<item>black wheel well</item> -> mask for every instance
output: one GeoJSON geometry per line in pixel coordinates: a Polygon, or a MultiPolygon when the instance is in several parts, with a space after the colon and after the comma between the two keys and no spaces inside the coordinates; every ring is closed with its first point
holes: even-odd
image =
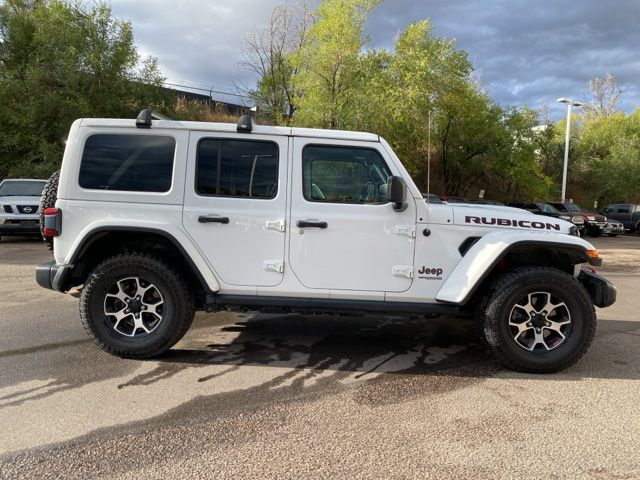
{"type": "Polygon", "coordinates": [[[93,232],[86,237],[76,251],[70,263],[74,266],[69,277],[66,281],[65,289],[84,284],[91,271],[104,260],[118,254],[138,252],[149,254],[162,259],[181,274],[188,282],[194,293],[196,300],[199,304],[203,303],[205,295],[209,290],[204,279],[188,255],[180,245],[178,241],[165,232],[160,232],[153,230],[127,229],[104,229],[93,232]]]}

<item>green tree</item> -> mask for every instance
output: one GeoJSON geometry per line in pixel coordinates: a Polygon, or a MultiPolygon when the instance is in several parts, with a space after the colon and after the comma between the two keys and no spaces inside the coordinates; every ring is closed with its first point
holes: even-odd
{"type": "Polygon", "coordinates": [[[379,3],[379,0],[323,0],[315,12],[316,21],[307,32],[304,43],[293,60],[299,66],[299,70],[293,77],[293,84],[296,95],[295,102],[297,110],[294,115],[294,124],[300,125],[329,128],[343,128],[343,117],[350,93],[354,90],[354,79],[360,60],[360,52],[366,42],[363,33],[364,23],[370,10],[379,3]]]}
{"type": "Polygon", "coordinates": [[[133,43],[131,23],[114,19],[108,6],[100,3],[88,10],[79,2],[32,0],[6,0],[0,7],[0,121],[0,175],[25,175],[45,177],[59,165],[64,147],[65,136],[73,120],[82,117],[131,117],[144,105],[159,106],[168,99],[161,89],[162,80],[155,58],[141,60],[133,43]]]}

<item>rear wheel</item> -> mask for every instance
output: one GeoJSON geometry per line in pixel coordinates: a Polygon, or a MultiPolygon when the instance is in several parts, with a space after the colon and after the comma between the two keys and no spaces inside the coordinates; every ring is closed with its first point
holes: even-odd
{"type": "Polygon", "coordinates": [[[596,327],[596,318],[593,304],[586,290],[575,278],[558,269],[543,267],[526,267],[504,275],[495,282],[492,294],[481,317],[482,325],[488,345],[501,363],[511,369],[524,372],[543,373],[560,371],[574,364],[585,354],[593,339],[596,327]]]}
{"type": "Polygon", "coordinates": [[[99,347],[112,354],[127,358],[147,358],[160,355],[168,350],[181,339],[191,324],[194,314],[193,296],[184,278],[160,259],[141,254],[126,254],[109,258],[96,267],[87,280],[80,299],[80,314],[85,329],[99,347]]]}

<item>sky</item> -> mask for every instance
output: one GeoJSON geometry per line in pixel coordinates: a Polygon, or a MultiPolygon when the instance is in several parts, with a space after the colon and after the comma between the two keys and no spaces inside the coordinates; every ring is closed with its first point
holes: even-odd
{"type": "MultiPolygon", "coordinates": [[[[396,37],[408,24],[424,18],[430,18],[436,35],[455,40],[457,47],[467,52],[483,87],[500,105],[526,105],[535,109],[546,108],[549,118],[556,120],[564,115],[566,107],[556,102],[557,97],[584,100],[589,79],[610,72],[625,89],[618,105],[628,113],[640,105],[640,0],[383,0],[370,14],[366,25],[369,47],[391,49],[396,37]]],[[[236,92],[235,83],[255,84],[256,78],[237,66],[241,59],[240,41],[246,33],[265,24],[274,8],[283,0],[111,0],[115,17],[131,20],[138,49],[143,55],[151,54],[158,58],[161,69],[168,82],[215,90],[236,92]]],[[[233,97],[213,93],[216,99],[234,101],[233,97]]]]}

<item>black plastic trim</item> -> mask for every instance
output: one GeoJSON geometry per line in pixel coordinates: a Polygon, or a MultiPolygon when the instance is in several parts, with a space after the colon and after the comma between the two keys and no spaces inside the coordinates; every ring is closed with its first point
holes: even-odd
{"type": "Polygon", "coordinates": [[[578,279],[583,285],[589,293],[593,302],[597,307],[604,308],[609,306],[616,302],[617,294],[617,289],[613,284],[603,277],[586,269],[581,269],[578,279]]]}
{"type": "Polygon", "coordinates": [[[459,253],[463,256],[467,253],[467,251],[482,237],[478,236],[470,236],[472,237],[467,237],[460,245],[458,248],[459,253]]]}
{"type": "Polygon", "coordinates": [[[50,261],[36,266],[36,281],[41,287],[60,292],[64,291],[65,282],[72,270],[72,266],[68,265],[57,265],[55,261],[50,261]]]}
{"type": "Polygon", "coordinates": [[[318,313],[338,313],[345,312],[425,315],[430,314],[439,314],[460,315],[466,313],[458,306],[435,303],[394,302],[375,300],[358,300],[319,298],[271,296],[210,294],[205,299],[205,309],[214,311],[227,307],[239,307],[246,310],[269,311],[292,311],[299,312],[304,311],[318,313]]]}

